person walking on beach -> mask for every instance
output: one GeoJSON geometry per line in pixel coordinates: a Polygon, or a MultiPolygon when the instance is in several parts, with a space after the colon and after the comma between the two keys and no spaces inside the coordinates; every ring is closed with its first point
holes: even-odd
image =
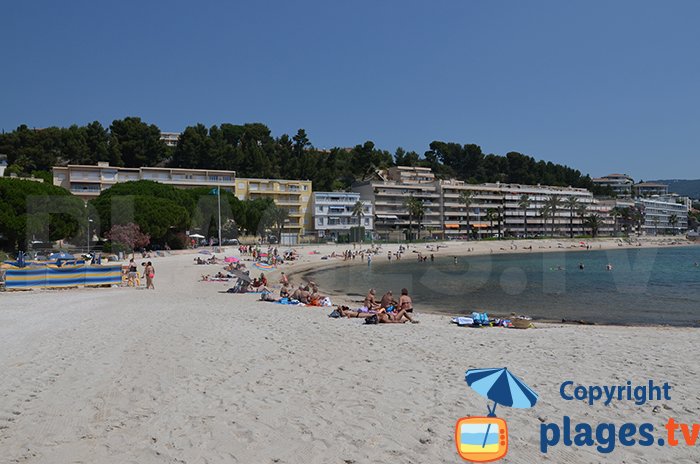
{"type": "Polygon", "coordinates": [[[128,265],[128,272],[127,285],[130,286],[137,286],[136,282],[138,278],[138,269],[133,258],[131,258],[128,265]]]}
{"type": "Polygon", "coordinates": [[[144,272],[144,276],[146,279],[146,288],[149,289],[155,289],[153,280],[155,276],[155,271],[153,266],[151,262],[149,261],[146,266],[144,272]]]}

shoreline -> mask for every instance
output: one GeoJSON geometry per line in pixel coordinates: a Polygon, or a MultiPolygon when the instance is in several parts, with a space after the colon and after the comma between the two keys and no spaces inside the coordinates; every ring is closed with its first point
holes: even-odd
{"type": "MultiPolygon", "coordinates": [[[[397,251],[400,245],[408,248],[406,252],[411,254],[408,259],[413,257],[413,252],[431,253],[428,248],[440,248],[432,253],[441,257],[452,256],[461,257],[496,255],[514,255],[540,253],[603,251],[645,248],[691,247],[699,244],[685,239],[678,240],[654,237],[629,241],[625,241],[620,238],[608,238],[585,241],[592,246],[590,250],[580,245],[581,239],[551,239],[503,241],[459,242],[455,247],[453,242],[438,242],[417,244],[380,244],[380,254],[376,257],[385,259],[387,251],[397,251]],[[515,243],[517,249],[503,247],[515,243]]],[[[366,266],[366,261],[358,259],[345,261],[341,258],[330,258],[314,261],[303,260],[293,263],[285,269],[278,269],[268,275],[274,280],[278,279],[281,272],[285,272],[292,282],[299,280],[303,282],[311,282],[313,273],[353,266],[366,266]]],[[[567,326],[630,327],[652,327],[681,328],[683,325],[600,322],[593,320],[564,320],[533,317],[533,322],[550,326],[562,325],[567,326]]],[[[331,289],[321,288],[321,292],[332,299],[334,306],[341,305],[356,306],[364,297],[364,293],[354,293],[338,292],[331,289]]],[[[449,318],[464,314],[448,314],[434,306],[422,304],[420,313],[449,318]]],[[[506,319],[517,314],[512,312],[508,314],[496,311],[488,312],[490,316],[506,319]]],[[[350,244],[323,245],[334,248],[336,252],[349,249],[350,244]]],[[[366,245],[354,251],[367,250],[373,245],[366,245]]],[[[700,328],[700,320],[693,326],[684,326],[688,328],[700,328]]],[[[317,256],[325,256],[322,252],[317,256]]]]}

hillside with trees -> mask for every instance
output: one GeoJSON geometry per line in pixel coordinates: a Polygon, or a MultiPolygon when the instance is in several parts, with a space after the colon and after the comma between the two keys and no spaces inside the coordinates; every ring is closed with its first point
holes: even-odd
{"type": "Polygon", "coordinates": [[[35,175],[49,179],[52,166],[71,164],[95,164],[99,161],[106,161],[112,165],[129,167],[162,166],[235,170],[240,177],[280,178],[312,180],[316,191],[347,189],[353,182],[368,179],[378,169],[399,165],[431,167],[438,177],[454,177],[471,183],[500,182],[570,186],[594,189],[590,177],[573,168],[541,160],[516,152],[510,152],[503,155],[484,153],[479,145],[432,141],[423,155],[399,148],[393,153],[379,148],[370,140],[348,148],[317,149],[304,129],[300,129],[292,136],[285,134],[274,136],[266,125],[259,123],[238,125],[226,123],[209,127],[197,124],[185,128],[176,147],[170,149],[160,138],[160,128],[133,116],[113,121],[107,128],[97,121],[83,126],[74,125],[67,128],[32,129],[24,124],[11,132],[0,134],[0,154],[7,155],[8,167],[5,174],[35,175]]]}

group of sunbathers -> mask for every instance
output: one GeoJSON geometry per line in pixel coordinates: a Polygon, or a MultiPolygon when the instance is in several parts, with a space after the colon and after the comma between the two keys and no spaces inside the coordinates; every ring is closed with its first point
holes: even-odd
{"type": "Polygon", "coordinates": [[[376,299],[376,293],[375,289],[370,289],[363,302],[363,306],[356,310],[352,310],[345,306],[339,306],[337,310],[341,317],[356,318],[368,318],[376,316],[379,323],[406,323],[404,322],[419,323],[412,317],[413,309],[413,304],[406,288],[402,288],[398,302],[393,298],[393,294],[391,290],[387,291],[377,303],[376,299]]]}

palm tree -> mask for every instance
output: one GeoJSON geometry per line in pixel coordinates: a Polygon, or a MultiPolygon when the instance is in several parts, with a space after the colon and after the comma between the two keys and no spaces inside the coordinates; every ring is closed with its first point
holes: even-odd
{"type": "Polygon", "coordinates": [[[614,227],[613,232],[615,236],[617,236],[618,228],[618,219],[623,216],[622,215],[622,211],[620,207],[615,206],[610,210],[609,215],[613,218],[614,222],[614,227]]]}
{"type": "Polygon", "coordinates": [[[642,224],[644,223],[644,213],[643,209],[636,207],[634,207],[632,211],[632,219],[634,223],[638,235],[641,231],[642,224]]]}
{"type": "Polygon", "coordinates": [[[486,219],[490,222],[490,228],[492,234],[493,232],[493,223],[497,215],[497,211],[493,208],[489,208],[487,211],[486,215],[486,219]]]}
{"type": "Polygon", "coordinates": [[[599,228],[601,223],[600,216],[597,214],[592,214],[587,217],[586,221],[586,225],[591,229],[591,234],[594,239],[597,236],[599,228]]]}
{"type": "Polygon", "coordinates": [[[552,222],[552,238],[555,233],[555,226],[556,214],[558,209],[561,204],[561,198],[559,195],[553,194],[548,199],[546,202],[550,207],[552,222]]]}
{"type": "Polygon", "coordinates": [[[468,240],[471,232],[470,217],[470,207],[473,202],[473,192],[469,191],[461,191],[459,198],[459,202],[465,205],[466,213],[467,237],[468,240]]]}
{"type": "Polygon", "coordinates": [[[416,198],[411,195],[406,199],[405,204],[407,208],[409,215],[409,242],[412,235],[412,229],[413,219],[417,219],[418,223],[418,230],[417,239],[420,240],[420,228],[421,224],[424,214],[424,208],[422,200],[416,198]]]}
{"type": "Polygon", "coordinates": [[[574,238],[573,224],[574,216],[577,209],[580,204],[577,197],[572,196],[567,198],[564,202],[566,207],[569,211],[570,215],[570,238],[574,238]]]}
{"type": "Polygon", "coordinates": [[[425,213],[423,201],[419,199],[416,199],[412,206],[413,211],[412,212],[413,216],[417,219],[417,240],[421,240],[420,239],[422,220],[424,217],[424,213],[425,213]]]}
{"type": "MultiPolygon", "coordinates": [[[[363,222],[362,219],[365,215],[364,209],[364,205],[362,201],[358,200],[353,206],[351,214],[351,217],[357,217],[359,226],[360,228],[364,227],[362,225],[363,222]]],[[[363,240],[362,234],[360,234],[360,241],[362,244],[363,240]]],[[[361,230],[363,229],[358,229],[361,230]]]]}
{"type": "Polygon", "coordinates": [[[522,194],[520,198],[518,204],[519,208],[523,210],[524,215],[523,219],[524,223],[524,236],[527,237],[527,211],[531,205],[530,197],[526,194],[522,194]]]}
{"type": "Polygon", "coordinates": [[[588,211],[587,208],[588,208],[586,204],[579,204],[576,210],[577,215],[581,221],[581,227],[582,233],[585,233],[584,228],[585,217],[586,217],[588,211]]]}
{"type": "Polygon", "coordinates": [[[668,221],[672,228],[672,232],[674,236],[676,233],[676,226],[678,223],[678,218],[677,214],[673,213],[669,217],[668,221]]]}

